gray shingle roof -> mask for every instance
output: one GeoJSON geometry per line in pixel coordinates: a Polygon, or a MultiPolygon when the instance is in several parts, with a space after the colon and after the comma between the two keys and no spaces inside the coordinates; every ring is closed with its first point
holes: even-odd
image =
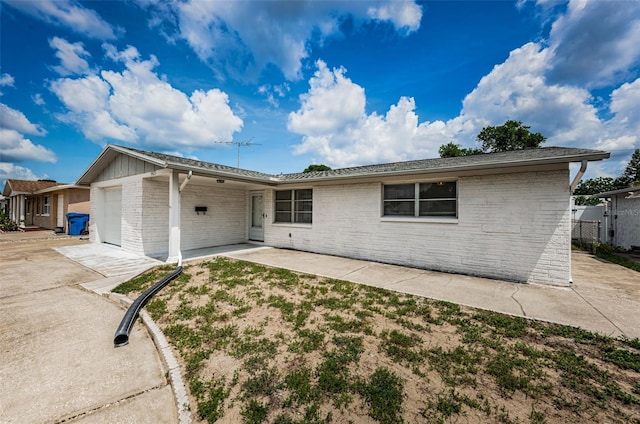
{"type": "Polygon", "coordinates": [[[318,172],[281,174],[275,175],[171,155],[116,145],[108,145],[99,157],[79,179],[77,184],[89,184],[98,172],[98,162],[119,153],[128,153],[144,160],[151,161],[158,166],[225,178],[236,178],[240,181],[249,181],[261,184],[277,185],[305,182],[338,180],[352,178],[367,178],[400,175],[412,175],[500,168],[520,166],[600,160],[608,158],[610,153],[598,150],[560,147],[551,147],[448,158],[437,158],[352,167],[318,172]]]}
{"type": "Polygon", "coordinates": [[[400,173],[449,171],[469,168],[483,168],[511,166],[520,163],[547,161],[555,159],[559,162],[578,162],[591,156],[595,160],[607,158],[609,154],[603,151],[588,149],[553,147],[544,147],[546,148],[531,149],[447,158],[439,158],[399,162],[346,168],[308,173],[285,174],[280,176],[281,181],[303,180],[321,178],[394,174],[400,173]]]}
{"type": "Polygon", "coordinates": [[[137,149],[128,147],[118,146],[119,148],[128,150],[166,162],[169,167],[183,167],[198,168],[204,170],[229,174],[233,174],[244,177],[269,179],[272,175],[254,171],[248,170],[197,160],[171,155],[137,149]]]}

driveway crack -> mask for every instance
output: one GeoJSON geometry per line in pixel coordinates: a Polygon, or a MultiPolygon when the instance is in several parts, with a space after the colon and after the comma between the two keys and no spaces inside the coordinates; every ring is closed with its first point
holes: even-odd
{"type": "Polygon", "coordinates": [[[89,409],[72,416],[64,418],[55,422],[55,424],[60,424],[65,423],[79,419],[79,418],[87,416],[121,403],[137,397],[152,391],[161,389],[169,383],[163,383],[155,386],[124,397],[110,403],[89,409]]]}

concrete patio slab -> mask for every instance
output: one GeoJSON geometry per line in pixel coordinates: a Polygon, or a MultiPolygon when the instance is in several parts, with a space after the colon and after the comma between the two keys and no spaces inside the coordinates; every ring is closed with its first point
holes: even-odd
{"type": "Polygon", "coordinates": [[[131,274],[136,275],[163,263],[156,259],[138,255],[125,251],[119,247],[105,244],[91,243],[80,246],[68,246],[56,248],[57,251],[72,260],[79,263],[84,266],[93,270],[106,277],[111,277],[131,274]]]}

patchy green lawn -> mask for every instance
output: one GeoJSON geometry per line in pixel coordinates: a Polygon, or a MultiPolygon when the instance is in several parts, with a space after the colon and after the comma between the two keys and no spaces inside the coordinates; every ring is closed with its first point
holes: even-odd
{"type": "MultiPolygon", "coordinates": [[[[189,390],[193,417],[203,422],[254,423],[449,423],[572,423],[577,422],[640,423],[640,341],[605,337],[575,328],[538,322],[326,278],[217,257],[213,260],[187,265],[183,274],[155,297],[145,308],[165,333],[179,357],[189,390]]],[[[117,291],[133,298],[172,269],[162,266],[118,287],[117,291]]]]}

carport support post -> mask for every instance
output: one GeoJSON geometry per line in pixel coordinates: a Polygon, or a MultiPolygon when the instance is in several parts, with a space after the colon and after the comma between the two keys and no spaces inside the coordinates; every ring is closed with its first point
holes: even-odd
{"type": "Polygon", "coordinates": [[[178,171],[172,170],[169,181],[169,248],[167,262],[171,263],[179,261],[181,239],[180,228],[180,212],[181,208],[180,204],[179,179],[178,171]]]}

